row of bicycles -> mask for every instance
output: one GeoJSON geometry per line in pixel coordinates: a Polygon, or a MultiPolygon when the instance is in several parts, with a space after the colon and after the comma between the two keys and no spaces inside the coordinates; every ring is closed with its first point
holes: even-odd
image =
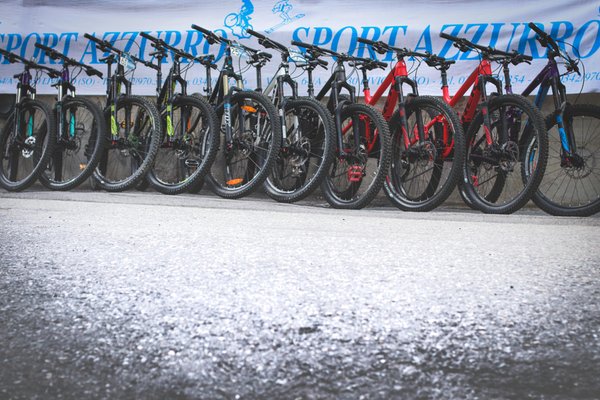
{"type": "Polygon", "coordinates": [[[454,61],[432,54],[392,46],[384,42],[358,39],[373,54],[395,54],[396,60],[382,84],[372,93],[368,74],[389,65],[372,58],[358,57],[294,40],[291,47],[249,29],[260,45],[281,56],[277,71],[263,88],[262,69],[274,55],[236,42],[193,24],[209,44],[219,44],[224,49],[223,66],[217,67],[214,55],[192,55],[142,31],[141,36],[151,43],[150,61],[145,61],[91,35],[84,34],[106,56],[100,60],[107,64],[105,104],[100,105],[76,95],[75,78],[82,73],[103,78],[103,73],[37,42],[35,46],[63,66],[59,71],[0,49],[0,53],[9,63],[22,62],[25,70],[14,77],[18,80],[14,110],[0,133],[0,186],[9,191],[23,190],[38,180],[52,190],[70,190],[90,178],[94,188],[110,191],[152,188],[166,194],[197,192],[205,185],[220,197],[241,198],[261,188],[276,201],[293,202],[303,199],[319,187],[331,207],[357,209],[367,206],[382,189],[394,206],[407,211],[429,211],[443,203],[456,188],[468,206],[487,213],[513,213],[531,200],[552,215],[587,216],[600,211],[600,106],[570,103],[560,77],[579,72],[579,60],[570,56],[559,43],[532,23],[538,42],[547,49],[548,62],[521,95],[512,92],[510,66],[531,62],[531,57],[475,44],[464,38],[441,34],[462,52],[477,51],[480,62],[454,95],[450,95],[447,74],[454,61]],[[406,62],[412,60],[441,72],[441,97],[422,96],[406,62]],[[156,97],[152,99],[132,95],[131,73],[139,63],[156,71],[156,97]],[[52,108],[36,98],[35,84],[43,73],[54,79],[58,99],[52,108]],[[204,67],[206,79],[205,93],[188,94],[185,73],[198,63],[204,67]],[[332,74],[317,94],[312,76],[316,68],[326,68],[333,59],[332,74]],[[300,95],[292,68],[306,74],[308,93],[300,95]],[[242,73],[254,68],[258,88],[244,89],[242,73]],[[362,77],[362,99],[347,78],[355,72],[362,77]],[[554,110],[545,118],[539,109],[551,92],[554,110]],[[162,66],[167,58],[173,60],[165,77],[162,66]],[[234,68],[234,58],[246,64],[244,70],[234,68]],[[534,105],[526,98],[537,90],[534,105]],[[219,72],[215,84],[212,79],[213,69],[219,72]]]}

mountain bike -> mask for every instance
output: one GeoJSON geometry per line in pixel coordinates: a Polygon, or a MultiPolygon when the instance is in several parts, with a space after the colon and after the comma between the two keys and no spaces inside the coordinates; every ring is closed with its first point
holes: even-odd
{"type": "MultiPolygon", "coordinates": [[[[550,214],[560,216],[590,216],[600,211],[600,173],[597,166],[600,162],[600,106],[588,104],[571,104],[567,99],[565,86],[561,81],[561,76],[576,73],[581,75],[577,61],[560,48],[555,40],[531,22],[528,26],[536,33],[538,42],[547,49],[548,62],[523,92],[522,96],[528,96],[539,87],[535,100],[535,105],[541,108],[551,88],[554,107],[554,111],[544,119],[548,130],[549,150],[548,164],[543,178],[532,199],[541,209],[550,214]],[[565,62],[566,72],[561,74],[558,67],[557,58],[565,62]]],[[[503,65],[507,92],[512,92],[507,60],[503,65]]],[[[528,175],[537,168],[534,157],[525,157],[530,166],[523,171],[528,175]]],[[[537,151],[537,144],[532,140],[527,147],[528,151],[537,151]]]]}
{"type": "Polygon", "coordinates": [[[86,33],[84,37],[93,42],[99,50],[110,54],[99,60],[107,64],[107,97],[104,112],[108,127],[105,137],[106,142],[99,163],[92,176],[99,188],[109,191],[118,192],[134,187],[142,181],[148,171],[152,168],[162,135],[161,122],[159,112],[151,102],[142,97],[131,95],[131,83],[127,78],[127,74],[135,69],[135,62],[151,67],[151,63],[142,60],[114,47],[110,42],[98,39],[86,33]],[[116,70],[113,74],[111,66],[117,62],[116,70]]]}
{"type": "Polygon", "coordinates": [[[491,62],[498,56],[511,56],[512,54],[475,44],[465,39],[441,33],[441,37],[452,41],[460,51],[476,51],[480,56],[480,62],[452,98],[449,93],[447,74],[450,64],[447,60],[430,60],[430,65],[441,71],[443,99],[453,108],[469,89],[473,89],[461,116],[461,121],[465,130],[466,154],[459,190],[468,205],[486,213],[508,214],[517,211],[529,201],[541,182],[546,165],[548,153],[548,144],[545,126],[541,112],[522,96],[511,94],[502,94],[502,83],[492,73],[491,62]],[[536,167],[535,171],[524,178],[524,172],[529,162],[525,157],[527,153],[526,146],[533,138],[537,139],[538,150],[533,156],[536,167]],[[488,93],[487,85],[492,86],[496,92],[488,93]]]}
{"type": "Polygon", "coordinates": [[[369,88],[368,71],[378,67],[373,61],[360,61],[353,63],[362,71],[364,99],[366,103],[375,106],[387,89],[389,90],[382,112],[385,119],[389,122],[392,138],[392,156],[390,169],[384,185],[384,191],[392,203],[397,207],[406,211],[429,211],[443,203],[452,192],[461,176],[461,169],[464,162],[465,143],[463,129],[454,110],[437,98],[419,95],[417,82],[409,77],[405,57],[419,58],[427,62],[433,57],[431,54],[412,51],[404,48],[393,47],[384,42],[358,38],[358,42],[366,44],[379,54],[394,52],[398,61],[372,96],[369,88]],[[411,92],[405,95],[404,86],[408,86],[411,92]]]}
{"type": "MultiPolygon", "coordinates": [[[[234,71],[232,55],[245,52],[243,46],[196,25],[191,27],[201,32],[209,44],[219,43],[225,47],[224,62],[214,89],[211,84],[208,96],[209,103],[215,107],[221,128],[218,153],[206,180],[212,191],[223,198],[238,198],[252,193],[266,180],[272,169],[281,145],[281,124],[276,109],[266,96],[255,91],[244,90],[242,76],[234,71]],[[230,87],[230,79],[236,82],[230,87]]],[[[207,74],[209,79],[211,67],[207,67],[207,74]]]]}
{"type": "MultiPolygon", "coordinates": [[[[320,102],[310,98],[299,98],[297,84],[290,75],[289,61],[292,53],[288,47],[252,30],[246,30],[249,34],[256,37],[262,46],[278,51],[281,55],[281,62],[274,76],[263,91],[261,70],[267,58],[258,56],[250,62],[256,69],[258,87],[255,89],[269,97],[279,112],[282,129],[282,145],[271,173],[263,185],[266,192],[271,198],[281,202],[293,202],[303,199],[315,190],[322,182],[330,168],[333,157],[334,125],[332,116],[320,102]],[[291,91],[291,96],[284,95],[286,85],[291,91]]],[[[299,53],[294,53],[293,59],[304,62],[299,53]]]]}
{"type": "Polygon", "coordinates": [[[182,59],[187,59],[193,63],[197,57],[169,45],[162,40],[141,31],[140,35],[150,41],[151,45],[155,50],[150,55],[156,58],[157,64],[152,64],[157,73],[156,90],[157,105],[162,118],[163,134],[153,167],[148,173],[146,178],[152,187],[163,194],[177,194],[193,189],[208,172],[216,156],[218,143],[218,121],[214,110],[210,104],[203,99],[187,95],[187,83],[182,74],[182,59]],[[172,55],[173,63],[163,83],[161,66],[169,51],[172,55]]]}
{"type": "Polygon", "coordinates": [[[76,96],[76,89],[73,83],[74,79],[83,70],[89,76],[103,77],[102,73],[94,68],[81,63],[51,48],[36,42],[35,47],[41,50],[50,58],[54,60],[62,61],[62,67],[57,82],[53,85],[58,91],[57,100],[54,106],[57,134],[53,153],[47,166],[39,176],[40,183],[53,190],[69,190],[78,186],[91,176],[99,161],[105,142],[104,137],[106,129],[105,119],[101,109],[93,102],[86,98],[76,96]],[[73,74],[72,69],[79,70],[73,74]]]}
{"type": "MultiPolygon", "coordinates": [[[[389,167],[391,144],[388,125],[381,113],[372,106],[356,103],[355,87],[348,83],[344,63],[356,61],[361,59],[302,42],[295,41],[291,44],[305,49],[310,59],[318,59],[326,55],[336,57],[336,63],[332,74],[315,98],[321,102],[329,92],[328,109],[334,114],[335,134],[336,138],[333,163],[322,185],[322,191],[329,204],[334,208],[359,209],[368,205],[377,194],[383,185],[389,167]],[[342,90],[348,91],[349,96],[342,94],[342,90]]],[[[309,95],[314,87],[312,81],[312,75],[309,73],[309,95]]]]}
{"type": "Polygon", "coordinates": [[[56,70],[43,66],[0,48],[0,54],[10,63],[18,62],[24,64],[24,71],[14,76],[18,80],[14,106],[10,115],[0,133],[0,186],[9,191],[22,191],[33,184],[47,164],[53,152],[55,143],[54,136],[56,124],[54,114],[48,105],[36,99],[36,83],[42,71],[48,73],[51,77],[58,78],[60,74],[56,70]],[[36,76],[32,75],[31,70],[37,71],[36,76]]]}

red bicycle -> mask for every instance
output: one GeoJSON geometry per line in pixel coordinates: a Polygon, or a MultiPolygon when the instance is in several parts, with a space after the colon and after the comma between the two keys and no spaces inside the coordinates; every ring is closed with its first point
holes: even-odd
{"type": "Polygon", "coordinates": [[[548,154],[548,141],[543,117],[538,109],[522,96],[511,94],[502,94],[502,82],[493,75],[491,64],[496,58],[510,56],[514,54],[475,44],[465,39],[441,33],[441,37],[454,42],[454,46],[464,52],[472,50],[480,54],[480,63],[453,96],[449,94],[447,71],[453,62],[439,57],[431,57],[427,64],[441,71],[443,100],[454,108],[472,86],[472,90],[461,116],[461,120],[466,136],[466,161],[463,165],[462,178],[459,182],[459,190],[468,205],[487,213],[512,213],[527,203],[539,186],[546,166],[548,154]],[[534,160],[526,160],[527,146],[534,139],[539,145],[534,160]],[[529,174],[528,167],[532,161],[537,168],[529,174]],[[488,94],[487,85],[492,85],[496,91],[488,94]]]}
{"type": "Polygon", "coordinates": [[[395,206],[405,211],[428,211],[442,204],[453,191],[461,175],[461,167],[464,162],[464,133],[458,117],[452,108],[437,98],[419,95],[417,82],[409,77],[405,57],[416,57],[428,62],[432,55],[428,53],[421,53],[402,48],[393,47],[383,42],[359,38],[358,41],[367,45],[380,54],[391,52],[396,53],[397,61],[383,82],[372,96],[369,88],[367,72],[377,66],[371,62],[353,62],[362,72],[364,97],[367,104],[376,105],[384,93],[390,88],[382,112],[389,124],[392,137],[392,161],[384,186],[385,194],[395,206]],[[406,84],[412,92],[405,94],[404,88],[406,84]]]}

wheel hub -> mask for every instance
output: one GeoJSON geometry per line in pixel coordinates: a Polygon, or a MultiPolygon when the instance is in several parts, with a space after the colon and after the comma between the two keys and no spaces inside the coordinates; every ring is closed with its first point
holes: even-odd
{"type": "Polygon", "coordinates": [[[561,162],[561,166],[569,177],[573,179],[583,179],[590,175],[596,166],[596,161],[593,155],[593,153],[585,148],[580,148],[576,153],[563,158],[561,162]]]}

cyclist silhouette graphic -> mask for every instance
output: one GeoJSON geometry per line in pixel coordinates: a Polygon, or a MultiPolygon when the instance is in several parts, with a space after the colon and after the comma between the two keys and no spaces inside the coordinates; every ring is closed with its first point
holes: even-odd
{"type": "Polygon", "coordinates": [[[250,16],[254,11],[254,6],[251,0],[242,0],[242,5],[240,9],[239,13],[231,13],[226,16],[224,20],[224,25],[230,30],[232,34],[238,38],[242,39],[251,37],[246,32],[247,29],[254,29],[250,22],[251,18],[250,16]]]}
{"type": "Polygon", "coordinates": [[[305,16],[305,14],[301,13],[291,16],[288,14],[293,10],[293,6],[289,0],[277,0],[275,4],[272,9],[272,14],[278,14],[282,21],[278,24],[264,31],[268,34],[286,25],[291,23],[295,20],[299,19],[305,16]]]}
{"type": "Polygon", "coordinates": [[[291,11],[293,7],[290,3],[289,0],[278,0],[276,4],[274,6],[272,10],[273,13],[275,14],[279,13],[280,16],[284,22],[289,22],[291,21],[291,17],[289,16],[289,12],[291,11]]]}

